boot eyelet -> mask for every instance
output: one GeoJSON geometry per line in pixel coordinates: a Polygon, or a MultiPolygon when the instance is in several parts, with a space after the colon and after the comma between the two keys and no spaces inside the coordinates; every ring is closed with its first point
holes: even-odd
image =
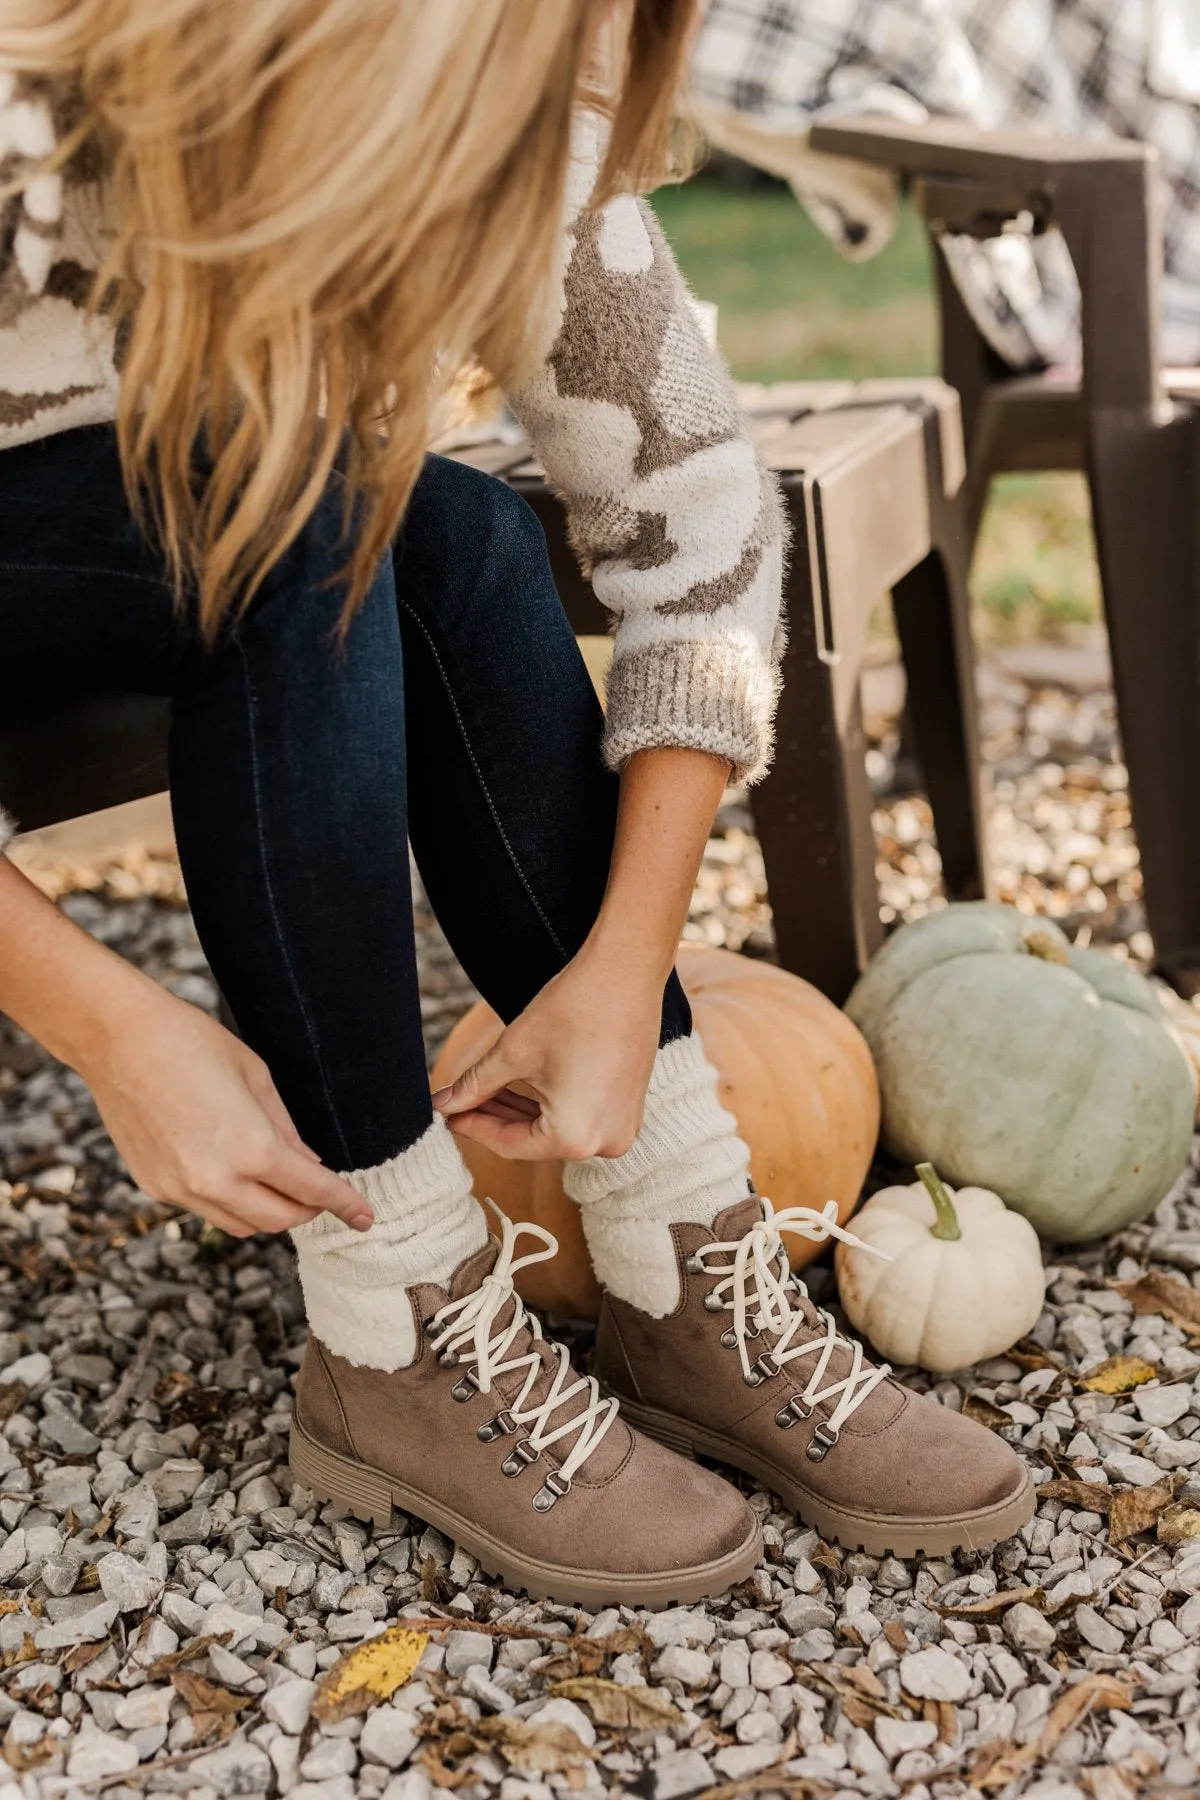
{"type": "Polygon", "coordinates": [[[491,1419],[481,1424],[477,1429],[477,1438],[484,1443],[490,1443],[502,1436],[513,1435],[519,1430],[510,1412],[504,1410],[491,1419]]]}
{"type": "Polygon", "coordinates": [[[542,1486],[533,1497],[532,1503],[534,1510],[540,1513],[546,1513],[554,1506],[559,1498],[563,1497],[571,1491],[571,1481],[555,1471],[551,1471],[547,1476],[542,1486]]]}
{"type": "Polygon", "coordinates": [[[422,1321],[422,1328],[427,1339],[432,1344],[444,1335],[448,1327],[446,1322],[439,1319],[435,1314],[422,1321]]]}
{"type": "Polygon", "coordinates": [[[684,1263],[685,1273],[689,1275],[699,1275],[707,1273],[704,1263],[699,1254],[694,1253],[687,1256],[684,1263]]]}
{"type": "Polygon", "coordinates": [[[807,1457],[814,1462],[822,1462],[833,1447],[838,1443],[840,1434],[837,1430],[831,1429],[827,1423],[823,1422],[817,1426],[807,1447],[807,1457]]]}
{"type": "Polygon", "coordinates": [[[728,1349],[736,1348],[737,1344],[737,1338],[733,1328],[729,1327],[721,1335],[720,1340],[721,1344],[728,1349]]]}
{"type": "Polygon", "coordinates": [[[450,1391],[453,1399],[457,1402],[464,1403],[473,1399],[478,1391],[477,1379],[474,1370],[469,1369],[452,1387],[450,1391]]]}
{"type": "Polygon", "coordinates": [[[812,1416],[813,1407],[800,1396],[794,1396],[775,1416],[775,1424],[782,1429],[789,1429],[797,1423],[805,1421],[812,1416]]]}
{"type": "Polygon", "coordinates": [[[532,1447],[528,1439],[521,1439],[516,1443],[508,1456],[501,1464],[502,1473],[508,1477],[517,1477],[530,1465],[540,1460],[541,1453],[540,1449],[532,1447]]]}
{"type": "Polygon", "coordinates": [[[770,1352],[764,1352],[755,1362],[743,1378],[746,1384],[751,1387],[759,1386],[779,1373],[779,1367],[770,1352]]]}
{"type": "Polygon", "coordinates": [[[713,1313],[723,1312],[725,1308],[724,1303],[713,1290],[704,1296],[703,1305],[705,1309],[713,1313]]]}
{"type": "Polygon", "coordinates": [[[458,1352],[452,1349],[448,1349],[438,1354],[438,1362],[441,1367],[448,1369],[458,1366],[460,1359],[458,1352]]]}

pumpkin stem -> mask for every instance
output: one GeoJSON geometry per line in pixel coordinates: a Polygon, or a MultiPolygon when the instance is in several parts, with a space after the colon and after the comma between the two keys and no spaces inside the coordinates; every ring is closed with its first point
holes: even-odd
{"type": "Polygon", "coordinates": [[[1065,947],[1061,944],[1046,930],[1034,930],[1025,935],[1022,941],[1022,949],[1041,960],[1061,966],[1069,966],[1069,956],[1065,947]]]}
{"type": "Polygon", "coordinates": [[[957,1215],[949,1192],[931,1163],[922,1163],[915,1166],[915,1172],[931,1198],[936,1212],[936,1222],[931,1231],[931,1236],[944,1241],[955,1241],[962,1237],[957,1215]]]}

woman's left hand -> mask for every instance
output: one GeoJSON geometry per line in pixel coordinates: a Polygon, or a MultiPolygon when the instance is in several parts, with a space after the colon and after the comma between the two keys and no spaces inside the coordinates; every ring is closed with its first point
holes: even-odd
{"type": "Polygon", "coordinates": [[[580,1160],[594,1155],[617,1156],[629,1148],[641,1125],[644,1102],[660,1036],[662,987],[655,979],[614,964],[587,944],[569,965],[540,991],[526,1009],[504,1031],[493,1048],[454,1083],[434,1094],[433,1103],[458,1135],[475,1140],[504,1157],[519,1160],[580,1160]]]}

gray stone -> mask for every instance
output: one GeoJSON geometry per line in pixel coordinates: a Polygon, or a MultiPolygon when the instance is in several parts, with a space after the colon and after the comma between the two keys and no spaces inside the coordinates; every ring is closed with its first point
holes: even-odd
{"type": "Polygon", "coordinates": [[[267,1693],[262,1702],[263,1715],[290,1735],[299,1735],[307,1725],[316,1688],[315,1682],[294,1677],[280,1682],[267,1693]]]}
{"type": "Polygon", "coordinates": [[[1041,1613],[1027,1603],[1019,1602],[1008,1609],[1005,1615],[1003,1628],[1006,1636],[1015,1649],[1044,1653],[1052,1649],[1056,1640],[1055,1626],[1041,1613]]]}
{"type": "Polygon", "coordinates": [[[1094,1648],[1109,1654],[1118,1654],[1124,1650],[1124,1637],[1117,1627],[1101,1616],[1093,1606],[1084,1604],[1076,1608],[1073,1614],[1073,1621],[1081,1636],[1094,1648]]]}
{"type": "Polygon", "coordinates": [[[705,1613],[683,1608],[673,1608],[650,1616],[645,1622],[644,1629],[649,1640],[659,1649],[675,1646],[707,1645],[712,1642],[716,1634],[716,1622],[705,1613]]]}
{"type": "Polygon", "coordinates": [[[101,1559],[98,1568],[100,1587],[106,1599],[113,1602],[121,1613],[144,1609],[154,1603],[162,1592],[163,1580],[158,1579],[139,1562],[119,1551],[115,1551],[101,1559]]]}
{"type": "Polygon", "coordinates": [[[227,1743],[194,1759],[189,1766],[190,1782],[198,1780],[210,1786],[219,1796],[234,1796],[262,1794],[268,1790],[273,1768],[266,1753],[259,1747],[245,1740],[234,1738],[227,1743]]]}
{"type": "Polygon", "coordinates": [[[1128,1452],[1116,1451],[1105,1456],[1103,1464],[1104,1470],[1112,1479],[1138,1487],[1151,1486],[1161,1478],[1162,1471],[1156,1464],[1145,1458],[1128,1452]]]}
{"type": "Polygon", "coordinates": [[[53,1370],[50,1358],[41,1352],[33,1352],[11,1362],[0,1371],[0,1385],[19,1384],[31,1390],[52,1377],[53,1370]]]}
{"type": "Polygon", "coordinates": [[[1165,1428],[1178,1422],[1189,1409],[1192,1399],[1192,1390],[1187,1385],[1178,1385],[1151,1387],[1135,1391],[1131,1397],[1135,1408],[1142,1421],[1148,1425],[1165,1428]]]}
{"type": "Polygon", "coordinates": [[[758,1691],[768,1691],[791,1682],[793,1678],[793,1669],[781,1658],[769,1650],[755,1650],[750,1659],[750,1682],[758,1691]]]}
{"type": "Polygon", "coordinates": [[[713,1769],[699,1751],[685,1749],[661,1756],[652,1764],[648,1772],[647,1792],[651,1800],[682,1800],[713,1785],[713,1769]]]}
{"type": "Polygon", "coordinates": [[[475,1700],[484,1711],[499,1714],[510,1711],[516,1703],[513,1696],[508,1691],[492,1681],[481,1665],[472,1665],[462,1679],[461,1686],[463,1694],[475,1700]]]}
{"type": "Polygon", "coordinates": [[[123,1729],[133,1731],[167,1724],[175,1695],[172,1687],[148,1685],[133,1689],[131,1693],[118,1699],[114,1708],[116,1723],[123,1729]]]}
{"type": "Polygon", "coordinates": [[[281,1504],[281,1495],[275,1483],[265,1474],[252,1479],[240,1491],[237,1498],[239,1512],[258,1515],[277,1507],[281,1504]]]}
{"type": "Polygon", "coordinates": [[[136,1746],[127,1741],[94,1728],[80,1732],[75,1739],[67,1759],[66,1772],[71,1779],[81,1783],[94,1781],[106,1776],[126,1773],[137,1767],[139,1759],[136,1746]]]}
{"type": "Polygon", "coordinates": [[[882,1716],[875,1721],[875,1736],[880,1750],[891,1761],[912,1750],[928,1749],[935,1742],[937,1735],[937,1726],[930,1722],[896,1719],[882,1716]]]}
{"type": "Polygon", "coordinates": [[[669,1644],[657,1657],[653,1666],[654,1674],[658,1680],[677,1679],[687,1688],[699,1688],[707,1684],[711,1676],[712,1666],[709,1656],[702,1650],[689,1648],[676,1644],[669,1644]]]}
{"type": "Polygon", "coordinates": [[[761,1744],[739,1744],[719,1749],[712,1758],[713,1765],[725,1779],[732,1782],[742,1780],[757,1774],[777,1761],[777,1749],[775,1745],[761,1744]]]}
{"type": "Polygon", "coordinates": [[[303,1757],[299,1765],[300,1776],[307,1781],[323,1781],[336,1776],[353,1774],[357,1762],[356,1745],[347,1737],[320,1736],[303,1757]]]}
{"type": "MultiPolygon", "coordinates": [[[[215,1522],[211,1511],[206,1505],[196,1505],[163,1524],[159,1530],[159,1537],[163,1543],[173,1547],[206,1542],[213,1533],[215,1522]]],[[[229,1792],[249,1791],[238,1789],[229,1792]]]]}
{"type": "Polygon", "coordinates": [[[369,1762],[380,1764],[389,1769],[397,1769],[410,1759],[419,1741],[411,1726],[411,1718],[389,1706],[378,1706],[367,1714],[359,1741],[360,1754],[369,1762]]]}
{"type": "Polygon", "coordinates": [[[792,1643],[789,1650],[789,1657],[792,1662],[818,1663],[830,1661],[833,1657],[835,1650],[835,1642],[831,1632],[823,1629],[815,1629],[806,1632],[792,1643]]]}
{"type": "Polygon", "coordinates": [[[490,1671],[494,1649],[494,1640],[490,1635],[465,1630],[451,1632],[446,1639],[444,1668],[447,1675],[460,1678],[470,1667],[478,1666],[490,1671]]]}

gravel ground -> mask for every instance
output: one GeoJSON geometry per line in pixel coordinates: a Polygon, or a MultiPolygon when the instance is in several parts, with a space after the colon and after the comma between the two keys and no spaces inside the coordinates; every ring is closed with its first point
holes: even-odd
{"type": "MultiPolygon", "coordinates": [[[[751,1583],[709,1605],[654,1616],[533,1604],[477,1579],[473,1562],[415,1519],[378,1533],[317,1506],[286,1469],[287,1430],[305,1326],[286,1245],[215,1243],[132,1188],[79,1081],[9,1029],[0,1038],[0,1733],[7,1770],[0,1797],[289,1794],[300,1800],[424,1800],[441,1792],[522,1800],[600,1789],[658,1800],[690,1795],[910,1796],[1024,1793],[1039,1800],[1130,1800],[1134,1794],[1195,1794],[1200,1754],[1200,1172],[1148,1221],[1100,1245],[1051,1256],[1047,1309],[1020,1350],[949,1379],[911,1378],[1018,1444],[1044,1492],[1035,1523],[993,1552],[911,1563],[833,1551],[757,1491],[768,1558],[751,1583]],[[416,1675],[374,1710],[332,1721],[321,1676],[399,1618],[434,1620],[416,1675]]],[[[1110,702],[989,680],[985,726],[997,779],[996,850],[1005,893],[1137,958],[1147,947],[1110,702]]],[[[186,998],[210,1006],[215,996],[171,872],[135,861],[64,904],[89,928],[186,998]]],[[[768,955],[771,924],[745,802],[731,796],[709,851],[689,932],[768,955]]],[[[938,868],[921,802],[881,799],[878,819],[887,905],[909,917],[937,899],[938,868]]],[[[471,995],[421,904],[427,1030],[432,1051],[471,995]]],[[[882,789],[896,750],[885,719],[872,760],[882,789]]]]}

